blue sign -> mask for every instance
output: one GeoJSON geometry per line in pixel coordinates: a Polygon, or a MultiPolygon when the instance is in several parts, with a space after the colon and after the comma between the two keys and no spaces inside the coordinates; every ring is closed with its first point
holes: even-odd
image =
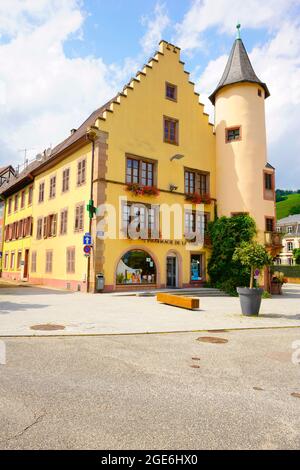
{"type": "Polygon", "coordinates": [[[85,233],[85,235],[83,237],[83,244],[86,245],[92,245],[92,237],[90,233],[85,233]]]}

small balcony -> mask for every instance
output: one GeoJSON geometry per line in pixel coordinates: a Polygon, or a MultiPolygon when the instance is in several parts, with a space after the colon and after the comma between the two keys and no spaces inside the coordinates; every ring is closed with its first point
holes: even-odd
{"type": "Polygon", "coordinates": [[[265,243],[266,247],[272,256],[277,256],[281,251],[283,247],[282,242],[282,234],[277,232],[265,232],[265,243]]]}

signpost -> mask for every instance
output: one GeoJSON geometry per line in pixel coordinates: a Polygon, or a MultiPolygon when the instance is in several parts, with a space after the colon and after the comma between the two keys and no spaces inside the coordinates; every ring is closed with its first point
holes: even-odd
{"type": "Polygon", "coordinates": [[[85,233],[85,235],[83,237],[83,244],[86,245],[92,245],[92,237],[90,233],[85,233]]]}
{"type": "Polygon", "coordinates": [[[86,244],[83,248],[84,254],[85,256],[89,257],[91,254],[91,246],[87,245],[86,244]]]}

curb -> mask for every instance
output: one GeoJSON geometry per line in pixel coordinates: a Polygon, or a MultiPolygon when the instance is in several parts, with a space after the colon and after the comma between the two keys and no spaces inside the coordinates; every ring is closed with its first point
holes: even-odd
{"type": "Polygon", "coordinates": [[[65,338],[88,337],[99,337],[122,336],[131,336],[154,335],[181,334],[192,333],[226,333],[238,331],[272,330],[293,329],[300,329],[300,326],[294,325],[292,326],[276,326],[256,327],[236,328],[232,328],[204,329],[192,330],[170,331],[144,332],[120,333],[81,333],[60,334],[47,335],[43,334],[13,335],[0,335],[0,339],[3,338],[16,338],[20,339],[25,338],[65,338]]]}

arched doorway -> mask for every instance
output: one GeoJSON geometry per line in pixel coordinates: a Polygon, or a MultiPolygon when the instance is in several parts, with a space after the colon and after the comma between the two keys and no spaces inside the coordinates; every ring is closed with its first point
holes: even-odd
{"type": "Polygon", "coordinates": [[[116,285],[119,286],[129,285],[133,286],[146,285],[155,285],[157,281],[157,270],[155,262],[152,256],[144,250],[138,249],[134,249],[126,252],[121,258],[118,263],[116,271],[116,285]]]}
{"type": "Polygon", "coordinates": [[[169,288],[177,288],[178,286],[179,280],[178,259],[175,253],[170,252],[167,256],[166,261],[166,287],[169,288]]]}

